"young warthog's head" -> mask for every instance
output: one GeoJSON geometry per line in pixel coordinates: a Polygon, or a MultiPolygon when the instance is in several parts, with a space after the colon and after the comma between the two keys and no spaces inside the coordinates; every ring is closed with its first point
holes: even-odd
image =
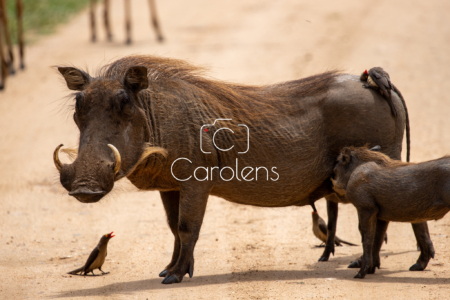
{"type": "Polygon", "coordinates": [[[366,147],[344,147],[341,151],[337,159],[337,161],[333,171],[334,171],[334,178],[330,178],[333,184],[333,188],[339,195],[344,196],[346,192],[347,185],[354,170],[360,165],[370,161],[373,161],[380,165],[385,166],[392,163],[389,157],[384,154],[379,152],[381,148],[380,146],[376,146],[370,149],[366,147]]]}
{"type": "Polygon", "coordinates": [[[54,162],[60,173],[60,180],[63,186],[69,191],[69,195],[73,196],[81,202],[88,203],[99,201],[102,197],[112,190],[115,181],[129,174],[136,165],[142,161],[142,153],[149,153],[146,149],[149,131],[145,113],[137,96],[140,91],[148,87],[147,68],[143,66],[133,66],[121,74],[115,74],[94,78],[85,72],[71,67],[59,67],[58,69],[64,78],[69,89],[76,91],[75,96],[76,103],[73,118],[80,131],[80,138],[77,159],[71,164],[62,164],[58,156],[61,145],[57,147],[54,153],[54,162]]]}

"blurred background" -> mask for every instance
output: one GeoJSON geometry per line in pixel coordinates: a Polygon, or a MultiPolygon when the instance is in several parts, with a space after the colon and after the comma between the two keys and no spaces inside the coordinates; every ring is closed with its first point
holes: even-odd
{"type": "MultiPolygon", "coordinates": [[[[316,262],[323,250],[311,230],[311,209],[307,207],[291,207],[274,209],[239,206],[211,196],[195,254],[196,260],[194,277],[178,285],[162,286],[157,275],[170,260],[173,241],[157,192],[138,192],[124,179],[117,183],[113,193],[99,203],[85,205],[69,197],[61,186],[52,159],[53,149],[62,142],[69,147],[78,143],[78,130],[72,119],[73,100],[62,78],[52,65],[72,65],[88,70],[93,77],[102,65],[129,54],[150,54],[182,59],[210,68],[209,75],[220,80],[259,85],[301,78],[335,68],[341,69],[344,73],[358,74],[375,66],[382,66],[402,93],[408,106],[411,125],[411,159],[415,162],[437,158],[450,153],[450,103],[447,91],[450,61],[450,1],[399,0],[370,2],[353,0],[332,1],[288,0],[281,1],[255,0],[240,1],[180,0],[156,1],[156,9],[164,41],[159,42],[150,22],[150,8],[147,0],[130,0],[132,44],[126,45],[125,0],[110,0],[110,16],[113,38],[108,42],[102,19],[102,1],[96,6],[97,42],[91,43],[89,0],[24,0],[25,70],[7,78],[6,89],[0,92],[0,277],[0,298],[10,299],[56,297],[75,298],[79,297],[127,299],[131,298],[231,298],[257,299],[272,298],[369,298],[446,298],[450,290],[450,242],[448,238],[449,217],[428,224],[437,253],[425,272],[407,272],[418,256],[410,224],[391,224],[388,231],[389,243],[383,247],[382,270],[360,282],[352,279],[356,272],[345,267],[362,253],[361,247],[339,247],[328,263],[316,262]],[[100,235],[114,230],[116,236],[109,245],[107,261],[103,267],[112,273],[99,278],[67,277],[63,274],[84,262],[100,235]]],[[[340,205],[337,235],[347,241],[360,243],[356,212],[350,205],[340,205]]],[[[15,0],[6,0],[10,27],[15,41],[15,0]]],[[[316,203],[320,214],[326,219],[325,201],[321,200],[316,203]]]]}

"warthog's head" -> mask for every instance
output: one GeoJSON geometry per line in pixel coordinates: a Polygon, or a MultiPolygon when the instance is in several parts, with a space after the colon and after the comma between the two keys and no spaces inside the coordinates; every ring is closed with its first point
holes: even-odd
{"type": "Polygon", "coordinates": [[[339,195],[344,196],[346,192],[347,185],[352,173],[357,167],[366,162],[373,161],[381,165],[385,165],[391,161],[388,156],[380,152],[381,146],[376,146],[370,149],[366,147],[344,147],[341,151],[337,159],[336,164],[334,168],[334,178],[330,178],[333,184],[333,188],[339,195]]]}
{"type": "Polygon", "coordinates": [[[58,156],[61,145],[57,147],[54,153],[54,162],[60,173],[60,180],[63,186],[69,191],[69,195],[73,196],[81,202],[88,203],[99,201],[102,197],[112,190],[115,181],[129,174],[142,160],[143,153],[149,154],[146,144],[149,132],[145,114],[137,95],[140,91],[148,87],[147,68],[142,66],[135,66],[128,69],[124,75],[93,78],[88,74],[78,69],[70,67],[59,67],[58,69],[64,78],[69,89],[76,91],[75,96],[76,103],[73,118],[80,131],[80,138],[77,159],[71,164],[62,164],[58,156]]]}

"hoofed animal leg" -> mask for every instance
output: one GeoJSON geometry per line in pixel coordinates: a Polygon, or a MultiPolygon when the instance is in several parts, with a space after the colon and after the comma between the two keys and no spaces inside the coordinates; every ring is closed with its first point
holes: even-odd
{"type": "Polygon", "coordinates": [[[327,225],[327,242],[324,251],[322,255],[318,261],[328,261],[329,257],[332,252],[334,256],[335,246],[335,238],[337,221],[338,213],[338,202],[339,200],[335,194],[326,197],[327,203],[328,224],[327,225]],[[334,196],[337,199],[333,199],[334,196]]]}
{"type": "Polygon", "coordinates": [[[362,258],[361,267],[357,275],[353,278],[364,278],[367,273],[373,266],[373,255],[372,251],[373,249],[376,230],[377,219],[376,216],[376,209],[366,210],[358,209],[359,221],[364,238],[363,245],[363,254],[362,258]]]}
{"type": "Polygon", "coordinates": [[[376,231],[373,246],[372,253],[373,259],[373,263],[372,267],[368,269],[368,274],[374,274],[376,269],[376,268],[380,269],[380,257],[379,253],[385,238],[387,228],[390,222],[381,220],[378,219],[376,225],[376,231]]]}
{"type": "Polygon", "coordinates": [[[151,23],[155,32],[157,36],[158,41],[161,42],[164,40],[163,35],[162,35],[158,20],[156,7],[155,2],[155,0],[149,0],[150,13],[151,17],[151,23]]]}
{"type": "Polygon", "coordinates": [[[96,42],[96,22],[95,15],[96,1],[94,0],[90,0],[90,16],[91,34],[91,40],[92,42],[96,42]]]}
{"type": "Polygon", "coordinates": [[[104,0],[104,7],[103,14],[105,30],[107,35],[107,39],[110,43],[112,40],[112,33],[110,23],[110,19],[109,15],[110,9],[110,0],[104,0]]]}
{"type": "Polygon", "coordinates": [[[183,186],[180,193],[178,232],[181,244],[180,254],[177,263],[173,267],[169,269],[166,276],[162,282],[164,284],[178,283],[182,281],[183,277],[187,272],[192,278],[194,269],[194,249],[198,238],[204,215],[209,194],[209,189],[199,189],[198,186],[183,186]]]}
{"type": "Polygon", "coordinates": [[[131,5],[130,0],[125,0],[125,21],[126,37],[126,44],[131,44],[131,5]]]}
{"type": "Polygon", "coordinates": [[[175,265],[178,260],[180,253],[180,238],[178,232],[179,207],[180,192],[176,191],[170,191],[168,192],[160,192],[165,211],[166,211],[167,220],[170,228],[173,234],[175,239],[174,244],[174,248],[172,258],[169,264],[165,268],[161,273],[160,271],[159,277],[165,277],[167,274],[169,269],[175,265]]]}
{"type": "MultiPolygon", "coordinates": [[[[6,60],[6,55],[4,54],[3,47],[3,32],[4,28],[3,27],[1,19],[0,22],[0,90],[3,90],[5,85],[6,78],[8,75],[8,66],[6,60]]],[[[2,14],[0,11],[0,18],[2,18],[2,14]]],[[[1,6],[0,9],[1,11],[1,6]]]]}
{"type": "MultiPolygon", "coordinates": [[[[377,219],[375,238],[373,247],[372,251],[373,255],[373,267],[367,272],[371,274],[375,273],[375,267],[380,268],[380,260],[379,253],[386,236],[386,232],[389,222],[377,219]]],[[[352,262],[348,265],[348,268],[361,268],[362,262],[362,256],[356,260],[352,262]]],[[[360,223],[358,227],[362,238],[361,242],[364,243],[364,234],[361,228],[360,223]]]]}
{"type": "Polygon", "coordinates": [[[20,68],[23,70],[25,68],[24,59],[24,47],[23,26],[23,5],[22,0],[16,0],[16,9],[17,19],[18,25],[17,23],[18,33],[19,52],[20,62],[20,68]]]}
{"type": "Polygon", "coordinates": [[[432,241],[431,241],[427,224],[427,221],[422,223],[412,224],[413,230],[418,244],[420,248],[421,253],[416,263],[410,267],[409,271],[421,271],[425,269],[430,259],[434,258],[435,252],[432,241]]]}

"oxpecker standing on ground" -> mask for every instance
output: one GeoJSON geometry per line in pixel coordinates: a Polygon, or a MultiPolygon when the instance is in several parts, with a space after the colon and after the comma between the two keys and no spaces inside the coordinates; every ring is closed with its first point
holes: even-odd
{"type": "Polygon", "coordinates": [[[103,235],[100,240],[98,244],[91,253],[88,258],[84,266],[81,267],[68,273],[75,275],[79,273],[82,275],[87,275],[87,273],[91,273],[95,276],[93,269],[99,269],[103,274],[107,274],[110,272],[105,272],[100,269],[104,263],[105,259],[107,255],[107,245],[110,239],[115,236],[112,231],[111,233],[103,235]]]}

